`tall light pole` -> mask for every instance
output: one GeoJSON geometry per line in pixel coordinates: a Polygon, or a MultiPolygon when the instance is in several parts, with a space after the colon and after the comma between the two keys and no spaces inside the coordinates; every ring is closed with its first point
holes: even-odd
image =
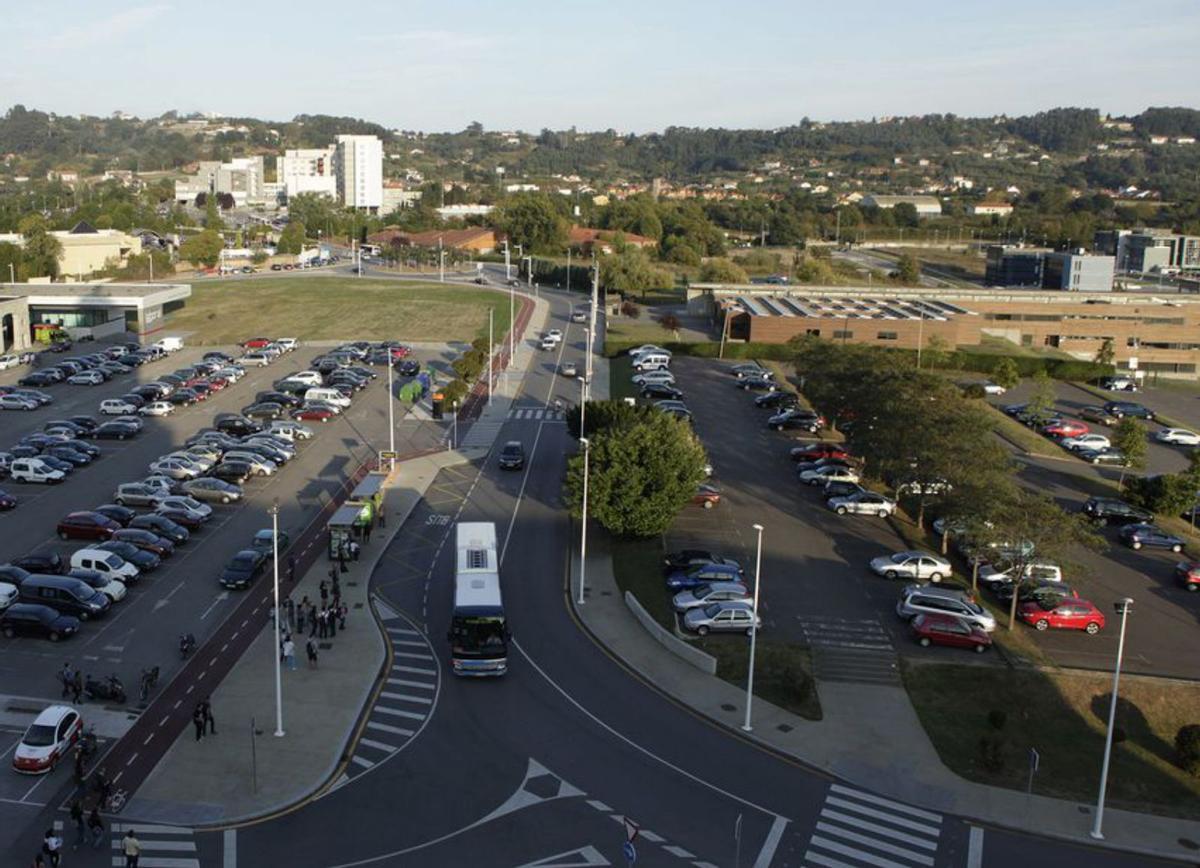
{"type": "Polygon", "coordinates": [[[458,401],[456,400],[452,402],[453,413],[452,422],[452,445],[455,450],[457,447],[457,425],[458,401]]]}
{"type": "Polygon", "coordinates": [[[511,369],[515,360],[515,287],[510,286],[510,310],[509,333],[509,361],[508,368],[511,369]]]}
{"type": "Polygon", "coordinates": [[[586,560],[587,521],[588,497],[588,484],[590,457],[590,440],[586,437],[581,437],[580,442],[584,448],[584,465],[581,534],[580,576],[578,604],[582,606],[585,602],[584,596],[585,586],[586,560]]]}
{"type": "Polygon", "coordinates": [[[1098,840],[1103,840],[1102,825],[1107,783],[1112,747],[1115,717],[1117,707],[1119,682],[1126,628],[1127,617],[1134,602],[1131,598],[1124,598],[1114,603],[1114,608],[1121,618],[1121,622],[1107,729],[1098,796],[1093,827],[1090,832],[1091,837],[1098,840]]]}
{"type": "Polygon", "coordinates": [[[923,335],[924,309],[920,306],[920,302],[918,299],[918,309],[920,316],[917,353],[916,358],[916,367],[919,372],[921,363],[921,357],[923,345],[923,335]]]}
{"type": "Polygon", "coordinates": [[[389,347],[388,352],[388,409],[389,431],[389,450],[392,455],[390,462],[390,471],[394,473],[395,459],[395,445],[394,406],[395,398],[393,390],[393,361],[391,349],[389,347]]]}
{"type": "Polygon", "coordinates": [[[9,264],[10,276],[10,282],[15,284],[16,283],[15,279],[15,275],[14,264],[10,262],[9,264]]]}
{"type": "Polygon", "coordinates": [[[530,255],[522,258],[528,262],[527,273],[527,287],[532,287],[532,269],[533,257],[530,255]]]}
{"type": "Polygon", "coordinates": [[[757,533],[757,545],[755,569],[755,585],[753,602],[751,638],[748,673],[746,705],[745,719],[742,728],[746,732],[752,731],[751,721],[754,671],[759,604],[761,584],[761,562],[763,526],[755,523],[753,527],[757,533]]]}
{"type": "Polygon", "coordinates": [[[274,734],[277,738],[286,735],[283,728],[282,703],[280,636],[280,622],[281,614],[279,596],[278,508],[278,503],[276,499],[269,510],[272,518],[272,541],[273,563],[274,597],[274,645],[273,649],[275,676],[276,728],[274,734]]]}
{"type": "Polygon", "coordinates": [[[442,239],[439,235],[438,243],[439,273],[439,282],[444,282],[444,268],[446,252],[443,250],[442,239]]]}
{"type": "Polygon", "coordinates": [[[569,243],[567,249],[567,261],[566,284],[566,290],[569,294],[570,289],[571,273],[571,248],[569,243]]]}
{"type": "Polygon", "coordinates": [[[488,355],[488,404],[490,408],[492,403],[493,381],[493,320],[494,308],[489,308],[488,355]]]}
{"type": "Polygon", "coordinates": [[[581,440],[586,436],[586,430],[584,425],[585,421],[585,409],[587,401],[587,395],[588,385],[585,377],[580,379],[580,427],[579,431],[581,440]]]}
{"type": "Polygon", "coordinates": [[[505,274],[506,282],[511,279],[510,250],[508,241],[507,239],[504,240],[505,274]]]}

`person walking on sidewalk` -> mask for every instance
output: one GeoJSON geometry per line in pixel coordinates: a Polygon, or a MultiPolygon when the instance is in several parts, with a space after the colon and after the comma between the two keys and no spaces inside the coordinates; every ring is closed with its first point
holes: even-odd
{"type": "Polygon", "coordinates": [[[217,734],[215,727],[215,719],[213,715],[210,699],[206,696],[201,702],[201,706],[203,714],[203,719],[206,727],[206,731],[213,735],[217,734]]]}
{"type": "MultiPolygon", "coordinates": [[[[328,598],[328,587],[325,581],[323,579],[319,585],[318,589],[322,604],[325,604],[328,598]]],[[[337,580],[337,573],[331,569],[331,575],[335,584],[337,580]]]]}
{"type": "Polygon", "coordinates": [[[61,698],[66,699],[71,693],[74,680],[72,668],[70,663],[66,662],[58,675],[62,685],[62,691],[61,698]]]}
{"type": "Polygon", "coordinates": [[[287,563],[287,580],[290,584],[295,581],[295,575],[296,561],[294,556],[289,555],[287,563]]]}
{"type": "Polygon", "coordinates": [[[336,613],[336,608],[331,608],[327,610],[327,616],[326,618],[329,638],[335,638],[337,630],[336,613]]]}
{"type": "Polygon", "coordinates": [[[381,505],[378,510],[378,519],[379,527],[382,529],[386,527],[385,512],[384,507],[381,505]]]}
{"type": "Polygon", "coordinates": [[[205,724],[204,712],[201,703],[198,701],[194,708],[192,718],[195,729],[195,739],[197,742],[201,740],[204,734],[205,724]]]}
{"type": "Polygon", "coordinates": [[[293,671],[296,669],[295,654],[295,646],[292,639],[289,637],[283,641],[283,655],[289,669],[293,671]]]}
{"type": "Polygon", "coordinates": [[[306,646],[306,650],[309,668],[314,669],[318,668],[318,652],[316,643],[314,639],[310,637],[307,641],[306,646]]]}
{"type": "Polygon", "coordinates": [[[348,545],[350,557],[353,562],[358,562],[360,554],[361,548],[358,542],[351,540],[348,545]]]}
{"type": "Polygon", "coordinates": [[[318,631],[318,638],[322,639],[327,638],[328,632],[328,612],[327,608],[323,606],[317,615],[318,631]]]}
{"type": "Polygon", "coordinates": [[[134,830],[130,828],[122,840],[122,851],[125,856],[125,861],[126,868],[137,868],[139,861],[142,847],[141,843],[138,839],[134,830]]]}
{"type": "Polygon", "coordinates": [[[74,821],[76,828],[76,839],[73,845],[73,849],[77,849],[81,844],[85,842],[87,829],[84,812],[81,800],[77,797],[72,802],[70,808],[70,817],[74,821]]]}
{"type": "Polygon", "coordinates": [[[48,858],[51,868],[57,868],[61,860],[63,842],[61,838],[57,836],[56,831],[52,828],[47,830],[44,837],[43,852],[48,858]]]}
{"type": "Polygon", "coordinates": [[[74,673],[71,686],[72,690],[74,704],[80,704],[82,700],[82,694],[84,685],[82,671],[77,669],[74,673]]]}
{"type": "Polygon", "coordinates": [[[340,630],[345,631],[346,627],[346,616],[348,612],[348,608],[345,604],[341,604],[337,610],[339,625],[340,630]]]}
{"type": "Polygon", "coordinates": [[[344,542],[339,545],[338,554],[339,571],[343,574],[349,571],[346,564],[347,552],[347,543],[344,542]]]}
{"type": "Polygon", "coordinates": [[[91,835],[91,844],[94,850],[100,848],[105,836],[105,826],[99,812],[99,806],[94,806],[88,817],[87,822],[91,835]]]}

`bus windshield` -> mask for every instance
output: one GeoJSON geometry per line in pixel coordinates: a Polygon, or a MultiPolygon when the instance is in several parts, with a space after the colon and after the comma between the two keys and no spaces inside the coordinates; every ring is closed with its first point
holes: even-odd
{"type": "Polygon", "coordinates": [[[454,655],[488,657],[505,655],[507,638],[505,620],[502,614],[495,615],[455,616],[452,625],[451,632],[454,655]]]}

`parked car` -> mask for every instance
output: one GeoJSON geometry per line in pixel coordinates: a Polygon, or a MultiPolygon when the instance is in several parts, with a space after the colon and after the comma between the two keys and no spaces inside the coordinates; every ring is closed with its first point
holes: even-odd
{"type": "MultiPolygon", "coordinates": [[[[111,539],[97,545],[97,549],[112,552],[128,563],[133,564],[139,572],[147,572],[156,569],[161,563],[161,558],[156,554],[143,549],[129,542],[115,539],[111,539]]],[[[128,578],[121,577],[124,582],[137,577],[133,576],[128,578]]]]}
{"type": "Polygon", "coordinates": [[[681,591],[675,594],[672,600],[673,607],[676,612],[683,613],[695,608],[707,606],[719,602],[729,602],[752,603],[752,598],[746,586],[739,582],[715,582],[710,584],[701,585],[693,589],[681,591]]]}
{"type": "Polygon", "coordinates": [[[129,522],[138,514],[133,510],[117,504],[104,504],[93,508],[93,512],[100,514],[116,522],[123,528],[128,526],[129,522]]]}
{"type": "Polygon", "coordinates": [[[1121,450],[1113,446],[1108,447],[1079,449],[1075,452],[1081,460],[1096,465],[1104,464],[1121,465],[1126,464],[1126,456],[1121,450]]]}
{"type": "Polygon", "coordinates": [[[114,420],[100,424],[86,435],[94,439],[110,439],[125,440],[136,436],[139,431],[137,427],[127,422],[114,420]]]}
{"type": "Polygon", "coordinates": [[[692,549],[686,549],[669,553],[664,558],[664,572],[668,574],[681,571],[685,572],[693,568],[710,564],[714,564],[732,567],[740,574],[745,572],[738,562],[706,550],[692,549]]]}
{"type": "Polygon", "coordinates": [[[1143,523],[1128,524],[1121,528],[1119,536],[1122,541],[1132,549],[1137,550],[1144,547],[1159,548],[1166,548],[1175,553],[1182,552],[1185,544],[1181,538],[1167,532],[1153,524],[1143,523]]]}
{"type": "Polygon", "coordinates": [[[1094,422],[1111,427],[1117,423],[1118,419],[1103,406],[1089,405],[1081,408],[1076,412],[1079,417],[1088,421],[1094,422]]]}
{"type": "Polygon", "coordinates": [[[1191,446],[1200,446],[1200,434],[1187,429],[1175,428],[1164,428],[1155,433],[1155,439],[1160,442],[1172,445],[1191,446]]]}
{"type": "Polygon", "coordinates": [[[143,483],[125,483],[118,486],[114,495],[114,499],[119,506],[157,506],[165,495],[164,491],[160,488],[143,483]]]}
{"type": "Polygon", "coordinates": [[[336,413],[332,408],[307,405],[292,411],[291,416],[292,420],[315,421],[324,423],[336,417],[336,413]]]}
{"type": "Polygon", "coordinates": [[[1089,601],[1081,599],[1066,599],[1056,601],[1044,601],[1033,600],[1018,606],[1018,614],[1021,620],[1041,631],[1051,628],[1060,629],[1078,629],[1094,635],[1105,626],[1105,615],[1089,601]]]}
{"type": "Polygon", "coordinates": [[[906,578],[931,581],[936,583],[952,575],[952,564],[942,556],[920,551],[902,551],[890,555],[880,556],[871,560],[869,565],[872,571],[879,575],[889,579],[906,578]]]}
{"type": "Polygon", "coordinates": [[[992,640],[988,632],[956,615],[928,612],[916,615],[909,622],[914,637],[920,646],[941,645],[968,649],[981,653],[991,648],[992,640]]]}
{"type": "Polygon", "coordinates": [[[121,527],[117,522],[101,514],[89,511],[78,511],[70,513],[59,520],[56,530],[58,536],[63,540],[76,539],[107,540],[113,532],[121,527]]]}
{"type": "Polygon", "coordinates": [[[690,590],[708,584],[716,582],[729,582],[740,583],[742,576],[741,570],[736,564],[722,563],[705,563],[669,574],[666,579],[666,585],[668,589],[673,591],[690,590]]]}
{"type": "Polygon", "coordinates": [[[146,530],[166,539],[176,546],[186,543],[190,536],[189,530],[166,516],[152,513],[137,516],[130,524],[131,529],[146,530]]]}
{"type": "Polygon", "coordinates": [[[793,393],[782,390],[778,390],[754,396],[754,404],[757,408],[783,411],[799,408],[799,398],[793,393]]]}
{"type": "Polygon", "coordinates": [[[55,642],[74,634],[80,629],[80,620],[74,616],[64,615],[49,606],[35,603],[17,602],[8,607],[0,616],[0,631],[6,638],[12,638],[18,635],[41,636],[55,642]]]}
{"type": "Polygon", "coordinates": [[[849,459],[850,455],[843,447],[838,444],[827,442],[821,442],[792,448],[789,455],[795,462],[815,461],[825,458],[849,459]]]}
{"type": "Polygon", "coordinates": [[[896,607],[897,615],[906,620],[920,614],[946,614],[953,615],[988,633],[994,631],[996,626],[994,616],[976,602],[970,592],[954,588],[912,583],[904,588],[896,607]]]}
{"type": "Polygon", "coordinates": [[[8,511],[16,508],[18,502],[16,497],[1,489],[0,490],[0,511],[8,511]]]}
{"type": "Polygon", "coordinates": [[[150,473],[164,475],[176,480],[190,480],[200,476],[205,470],[195,463],[179,457],[166,457],[149,464],[150,473]]]}
{"type": "Polygon", "coordinates": [[[1175,565],[1174,574],[1177,582],[1187,590],[1193,592],[1200,590],[1200,561],[1180,561],[1175,565]]]}
{"type": "Polygon", "coordinates": [[[206,521],[212,516],[212,507],[186,495],[171,495],[162,499],[159,504],[155,507],[155,511],[161,514],[168,512],[178,512],[188,515],[194,520],[202,522],[206,521]]]}
{"type": "Polygon", "coordinates": [[[226,504],[243,499],[243,488],[217,478],[203,477],[185,482],[182,487],[186,494],[198,500],[226,504]]]}
{"type": "Polygon", "coordinates": [[[824,425],[826,420],[814,411],[796,407],[773,414],[767,421],[767,427],[773,430],[780,431],[787,429],[804,431],[810,433],[817,433],[824,425]]]}
{"type": "Polygon", "coordinates": [[[772,392],[778,390],[778,384],[772,379],[768,377],[760,375],[750,375],[739,379],[736,383],[737,387],[744,390],[753,391],[761,391],[772,392]]]}
{"type": "Polygon", "coordinates": [[[868,491],[861,491],[857,493],[842,497],[835,497],[827,500],[827,506],[839,515],[854,514],[872,515],[885,518],[893,514],[896,508],[896,501],[877,493],[868,491]]]}
{"type": "Polygon", "coordinates": [[[12,766],[16,772],[24,774],[42,774],[52,772],[61,760],[70,759],[71,752],[83,730],[82,718],[75,708],[64,705],[51,705],[40,712],[27,729],[14,750],[12,766]]]}
{"type": "MultiPolygon", "coordinates": [[[[1017,572],[1017,565],[1001,562],[997,564],[983,564],[978,571],[978,581],[986,585],[994,591],[1003,585],[1011,585],[1017,572]]],[[[1025,564],[1022,570],[1022,582],[1063,582],[1062,570],[1057,564],[1034,562],[1025,564]]]]}
{"type": "Polygon", "coordinates": [[[652,383],[660,383],[668,385],[672,385],[676,382],[675,377],[668,369],[659,369],[657,370],[650,370],[633,374],[631,378],[631,382],[639,387],[652,383]]]}
{"type": "Polygon", "coordinates": [[[694,494],[691,500],[691,504],[700,506],[705,509],[711,509],[720,503],[721,499],[721,493],[718,488],[710,484],[705,483],[698,486],[696,494],[694,494]]]}
{"type": "Polygon", "coordinates": [[[1096,524],[1114,524],[1145,523],[1153,521],[1153,513],[1116,498],[1106,497],[1091,497],[1082,508],[1082,512],[1096,524]]]}
{"type": "Polygon", "coordinates": [[[1086,433],[1077,436],[1065,437],[1060,441],[1060,445],[1069,451],[1084,450],[1102,450],[1111,447],[1111,443],[1108,437],[1097,433],[1086,433]]]}
{"type": "Polygon", "coordinates": [[[1042,433],[1048,436],[1064,438],[1075,437],[1089,433],[1090,429],[1087,424],[1080,421],[1063,418],[1042,427],[1042,433]]]}
{"type": "Polygon", "coordinates": [[[130,543],[138,548],[156,555],[161,559],[169,557],[174,553],[174,544],[168,539],[149,530],[133,527],[128,527],[117,530],[113,534],[112,539],[130,543]]]}
{"type": "Polygon", "coordinates": [[[831,464],[800,471],[798,475],[799,481],[804,484],[813,486],[825,484],[832,481],[855,483],[860,482],[860,477],[857,471],[849,466],[831,464]]]}
{"type": "Polygon", "coordinates": [[[1151,410],[1140,404],[1132,402],[1118,401],[1111,401],[1104,404],[1104,410],[1119,419],[1127,416],[1135,418],[1140,418],[1152,421],[1155,417],[1151,410]]]}
{"type": "Polygon", "coordinates": [[[641,390],[641,397],[648,399],[655,399],[680,400],[684,397],[684,393],[680,390],[670,385],[663,383],[652,383],[644,384],[641,390]]]}
{"type": "Polygon", "coordinates": [[[170,415],[175,409],[174,405],[168,401],[159,401],[155,400],[148,403],[138,409],[138,414],[143,416],[152,417],[164,417],[170,415]]]}
{"type": "Polygon", "coordinates": [[[773,377],[773,372],[769,369],[763,367],[757,363],[752,362],[750,363],[741,363],[731,366],[730,372],[735,378],[741,379],[748,377],[765,377],[769,378],[773,377]]]}
{"type": "Polygon", "coordinates": [[[683,619],[684,627],[702,636],[712,632],[740,632],[748,635],[761,626],[761,618],[756,616],[752,606],[746,603],[729,601],[725,602],[715,602],[707,606],[694,608],[686,612],[683,619]]]}
{"type": "Polygon", "coordinates": [[[209,471],[209,477],[238,486],[243,485],[254,473],[253,467],[249,463],[242,461],[223,460],[209,471]]]}
{"type": "Polygon", "coordinates": [[[267,560],[266,554],[257,549],[245,549],[234,555],[221,574],[219,580],[222,587],[233,589],[242,589],[248,587],[264,570],[267,560]]]}

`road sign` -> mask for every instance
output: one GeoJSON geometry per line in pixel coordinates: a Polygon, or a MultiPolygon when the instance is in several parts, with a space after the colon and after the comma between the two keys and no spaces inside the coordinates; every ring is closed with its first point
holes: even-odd
{"type": "Polygon", "coordinates": [[[636,823],[627,817],[624,817],[623,820],[627,841],[631,843],[637,838],[640,828],[636,823]]]}
{"type": "Polygon", "coordinates": [[[380,460],[385,460],[396,459],[398,456],[398,452],[394,451],[387,450],[379,451],[379,456],[380,460]]]}
{"type": "Polygon", "coordinates": [[[624,857],[629,865],[632,865],[636,860],[636,851],[632,841],[625,841],[622,845],[622,850],[624,857]]]}

